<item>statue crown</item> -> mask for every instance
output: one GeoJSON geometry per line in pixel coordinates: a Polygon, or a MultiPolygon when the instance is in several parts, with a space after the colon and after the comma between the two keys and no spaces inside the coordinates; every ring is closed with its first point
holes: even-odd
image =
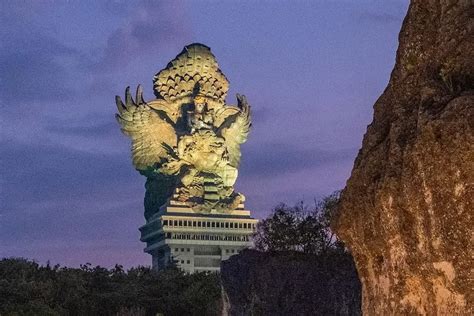
{"type": "Polygon", "coordinates": [[[192,97],[198,87],[199,94],[217,101],[223,104],[230,84],[227,79],[220,69],[215,57],[211,52],[210,48],[202,44],[194,43],[184,47],[183,51],[179,54],[163,69],[154,76],[154,91],[157,98],[172,101],[186,97],[192,97]]]}

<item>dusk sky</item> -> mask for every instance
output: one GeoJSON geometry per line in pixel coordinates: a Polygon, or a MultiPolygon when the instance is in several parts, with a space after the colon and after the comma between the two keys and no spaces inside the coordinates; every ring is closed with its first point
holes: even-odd
{"type": "Polygon", "coordinates": [[[343,188],[348,178],[367,126],[372,120],[373,104],[386,86],[394,64],[400,28],[408,6],[408,0],[381,1],[344,0],[308,1],[78,1],[8,1],[0,1],[0,81],[1,129],[0,257],[22,257],[74,267],[86,262],[108,266],[119,263],[127,267],[151,264],[151,257],[143,252],[144,244],[139,241],[138,227],[144,224],[143,203],[145,178],[133,169],[130,154],[130,140],[121,133],[115,119],[115,94],[123,96],[126,86],[144,85],[145,100],[153,99],[152,77],[188,44],[198,42],[209,46],[231,84],[227,103],[236,104],[235,93],[245,94],[253,110],[253,127],[247,143],[242,146],[242,160],[236,188],[247,197],[246,207],[258,218],[264,218],[279,201],[292,205],[302,200],[309,202],[343,188]]]}

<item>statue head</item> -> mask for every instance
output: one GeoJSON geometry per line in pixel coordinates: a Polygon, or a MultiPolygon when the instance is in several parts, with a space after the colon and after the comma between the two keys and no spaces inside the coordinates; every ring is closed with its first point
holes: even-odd
{"type": "Polygon", "coordinates": [[[195,107],[195,111],[198,113],[203,113],[207,104],[206,98],[203,94],[199,93],[194,97],[193,102],[195,107]]]}

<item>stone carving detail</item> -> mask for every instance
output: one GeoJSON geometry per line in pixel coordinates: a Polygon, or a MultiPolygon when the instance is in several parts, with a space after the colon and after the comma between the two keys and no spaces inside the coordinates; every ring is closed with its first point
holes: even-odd
{"type": "Polygon", "coordinates": [[[171,198],[181,202],[199,212],[207,212],[214,210],[221,212],[231,211],[244,201],[244,195],[234,191],[233,187],[237,178],[240,159],[240,145],[246,141],[251,126],[250,107],[244,95],[237,95],[237,106],[226,105],[225,100],[229,85],[209,48],[201,44],[192,44],[185,47],[182,52],[154,77],[154,91],[157,98],[148,102],[144,101],[142,87],[138,86],[135,99],[132,98],[129,86],[125,91],[125,102],[117,95],[116,101],[119,112],[116,116],[123,133],[131,138],[133,164],[139,172],[147,177],[145,204],[145,216],[148,220],[159,208],[171,198]]]}

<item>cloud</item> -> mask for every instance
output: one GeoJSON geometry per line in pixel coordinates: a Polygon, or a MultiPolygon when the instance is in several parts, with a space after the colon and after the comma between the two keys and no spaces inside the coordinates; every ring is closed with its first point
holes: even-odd
{"type": "Polygon", "coordinates": [[[90,123],[92,119],[98,119],[95,116],[88,119],[84,119],[79,122],[74,122],[71,124],[58,124],[58,122],[51,122],[46,129],[46,131],[62,136],[70,136],[93,137],[97,138],[109,136],[111,134],[118,134],[119,126],[115,120],[111,119],[106,120],[106,119],[90,123]]]}
{"type": "Polygon", "coordinates": [[[365,12],[359,15],[359,17],[361,21],[369,21],[374,22],[380,24],[396,23],[400,23],[400,17],[392,14],[386,13],[365,12]]]}
{"type": "Polygon", "coordinates": [[[355,148],[334,150],[330,151],[311,147],[303,148],[293,145],[274,143],[268,143],[264,144],[259,144],[259,148],[245,148],[241,166],[241,177],[272,177],[276,175],[281,175],[291,173],[324,165],[330,163],[345,161],[354,159],[357,151],[355,148]]]}
{"type": "MultiPolygon", "coordinates": [[[[131,167],[128,155],[113,156],[100,153],[95,154],[74,150],[53,144],[25,144],[11,141],[1,143],[2,169],[2,178],[4,185],[2,196],[2,212],[22,211],[25,206],[30,207],[37,203],[48,201],[76,201],[89,196],[95,196],[95,192],[102,192],[105,187],[112,191],[114,187],[119,187],[133,179],[134,171],[131,167]]],[[[137,188],[141,188],[136,177],[137,183],[137,188]]]]}
{"type": "Polygon", "coordinates": [[[141,257],[138,227],[144,223],[143,210],[144,179],[133,170],[128,155],[110,155],[87,153],[48,143],[30,145],[14,142],[1,142],[0,153],[2,157],[2,190],[0,200],[0,239],[3,243],[0,247],[0,256],[23,256],[44,261],[51,259],[64,263],[76,265],[80,262],[92,262],[96,264],[113,265],[120,256],[125,265],[143,264],[148,262],[146,255],[141,257]],[[130,254],[129,260],[121,255],[124,249],[130,254]]]}
{"type": "Polygon", "coordinates": [[[75,94],[77,84],[81,79],[81,70],[90,62],[82,52],[65,44],[57,38],[51,27],[46,27],[44,22],[49,20],[48,16],[51,10],[51,4],[46,2],[28,2],[2,1],[0,9],[1,13],[0,28],[2,39],[0,54],[0,71],[2,75],[0,87],[0,102],[10,110],[17,111],[32,103],[37,104],[44,101],[49,102],[60,101],[75,94]]]}
{"type": "Polygon", "coordinates": [[[85,62],[83,56],[77,51],[62,44],[51,37],[33,31],[29,33],[21,33],[9,40],[0,53],[0,71],[2,75],[2,83],[0,87],[0,101],[15,107],[27,102],[36,101],[60,101],[70,97],[75,94],[74,81],[77,77],[79,66],[85,62]]]}
{"type": "Polygon", "coordinates": [[[392,24],[394,23],[399,25],[402,21],[406,13],[408,8],[409,2],[404,0],[389,0],[391,1],[376,2],[372,2],[366,6],[358,6],[356,12],[355,17],[358,18],[359,22],[367,22],[374,23],[382,25],[387,24],[392,24]]]}
{"type": "Polygon", "coordinates": [[[163,48],[170,47],[174,48],[177,44],[182,45],[183,40],[188,37],[189,31],[186,17],[180,1],[159,1],[143,0],[134,9],[134,13],[131,19],[110,35],[105,48],[103,57],[94,68],[99,71],[110,70],[125,66],[135,59],[140,59],[146,56],[156,56],[163,48]]]}

